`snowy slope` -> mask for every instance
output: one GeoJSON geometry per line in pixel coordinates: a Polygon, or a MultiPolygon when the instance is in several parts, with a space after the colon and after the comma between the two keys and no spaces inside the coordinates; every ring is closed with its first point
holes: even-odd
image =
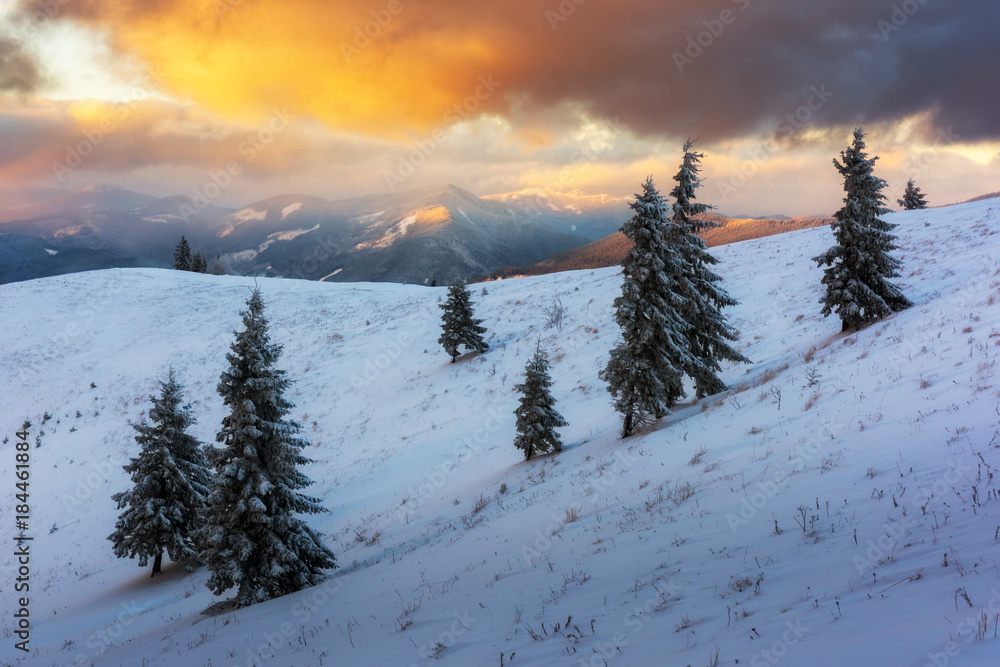
{"type": "MultiPolygon", "coordinates": [[[[201,615],[212,602],[203,568],[189,575],[170,562],[161,577],[114,557],[107,539],[117,515],[110,497],[127,484],[121,467],[136,450],[128,424],[148,408],[148,395],[173,363],[199,418],[195,435],[211,442],[224,412],[215,388],[251,280],[154,270],[111,270],[0,286],[0,316],[5,324],[0,363],[3,433],[11,438],[25,416],[45,432],[32,455],[32,654],[22,655],[7,632],[0,647],[0,663],[22,665],[641,665],[706,665],[718,650],[718,665],[982,665],[1000,662],[994,613],[1000,611],[995,472],[998,466],[996,357],[1000,349],[1000,209],[995,201],[895,215],[906,276],[900,281],[917,306],[854,336],[839,335],[839,321],[819,317],[820,271],[810,259],[833,242],[829,229],[813,229],[717,248],[728,289],[742,304],[728,313],[754,366],[725,368],[730,393],[683,405],[651,430],[624,441],[598,371],[618,333],[610,312],[621,281],[615,269],[553,274],[474,286],[474,301],[490,332],[491,351],[451,364],[436,342],[443,288],[260,280],[276,340],[286,345],[280,364],[296,382],[290,393],[316,463],[306,470],[331,513],[309,519],[327,535],[340,565],[325,585],[222,616],[201,615]],[[512,445],[516,383],[539,334],[550,357],[558,406],[568,421],[563,454],[524,463],[512,445]],[[544,310],[557,295],[568,309],[563,331],[544,328],[544,310]],[[989,608],[987,639],[975,639],[976,618],[989,608]]],[[[4,535],[12,533],[13,481],[9,475],[0,509],[4,535]]],[[[7,625],[13,558],[6,548],[0,562],[7,625]]],[[[0,446],[5,468],[14,465],[12,441],[0,446]]]]}

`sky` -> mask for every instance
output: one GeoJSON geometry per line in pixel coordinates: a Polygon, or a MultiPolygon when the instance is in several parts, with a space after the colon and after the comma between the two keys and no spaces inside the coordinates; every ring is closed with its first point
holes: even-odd
{"type": "Polygon", "coordinates": [[[521,0],[488,3],[441,0],[0,0],[0,195],[10,200],[27,193],[108,183],[155,195],[216,193],[212,204],[235,206],[287,192],[341,198],[453,183],[480,195],[531,189],[631,196],[648,174],[667,192],[689,136],[705,154],[701,199],[729,215],[832,214],[844,194],[832,161],[848,144],[854,127],[863,125],[894,204],[908,178],[914,178],[934,204],[947,204],[1000,189],[1000,42],[995,38],[1000,6],[995,0],[521,0]]]}

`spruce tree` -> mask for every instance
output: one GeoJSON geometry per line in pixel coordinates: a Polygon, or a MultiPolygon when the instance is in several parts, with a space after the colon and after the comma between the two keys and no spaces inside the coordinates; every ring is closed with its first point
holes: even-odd
{"type": "Polygon", "coordinates": [[[677,282],[685,301],[682,315],[687,324],[687,345],[695,362],[684,370],[695,382],[697,399],[726,390],[726,386],[718,377],[721,360],[745,363],[750,363],[748,359],[733,348],[728,341],[737,341],[738,335],[721,313],[722,308],[739,304],[720,285],[722,278],[708,267],[720,263],[707,249],[707,245],[698,233],[704,229],[718,226],[699,217],[714,207],[695,201],[695,190],[701,185],[700,162],[705,154],[693,151],[693,142],[689,139],[684,146],[684,157],[679,171],[674,177],[676,184],[670,195],[674,198],[672,224],[665,229],[667,243],[674,247],[687,266],[687,279],[677,282]]]}
{"type": "Polygon", "coordinates": [[[897,204],[901,206],[905,210],[918,210],[928,208],[928,204],[925,196],[919,187],[915,185],[914,179],[909,179],[904,192],[903,198],[897,200],[897,204]]]}
{"type": "Polygon", "coordinates": [[[177,270],[190,271],[192,267],[192,258],[189,243],[183,235],[175,250],[174,255],[174,268],[177,270]]]}
{"type": "Polygon", "coordinates": [[[515,410],[517,435],[513,444],[524,452],[525,460],[529,460],[535,455],[562,451],[562,443],[556,431],[558,427],[566,426],[567,423],[555,408],[555,401],[550,392],[552,381],[548,372],[548,362],[538,343],[533,357],[526,366],[524,383],[516,385],[515,389],[521,393],[520,406],[515,410]]]}
{"type": "Polygon", "coordinates": [[[442,333],[438,341],[452,358],[454,364],[459,354],[458,347],[463,344],[467,349],[483,352],[487,351],[489,346],[483,339],[486,329],[480,325],[482,321],[474,318],[471,297],[464,281],[460,279],[450,286],[446,302],[438,306],[443,310],[442,321],[442,333]]]}
{"type": "Polygon", "coordinates": [[[824,317],[836,312],[842,320],[842,331],[859,330],[892,313],[913,305],[889,279],[900,275],[901,262],[889,254],[896,248],[892,231],[896,226],[880,218],[891,211],[884,204],[886,197],[882,192],[887,183],[872,172],[877,157],[869,158],[865,150],[864,129],[856,128],[852,145],[841,153],[842,163],[834,158],[833,163],[844,178],[844,206],[834,216],[835,220],[831,224],[836,242],[835,246],[813,259],[821,266],[826,266],[822,282],[827,288],[822,300],[824,317]]]}
{"type": "Polygon", "coordinates": [[[198,273],[205,273],[207,269],[206,261],[204,257],[200,251],[196,251],[192,259],[192,263],[191,270],[198,273]]]}
{"type": "Polygon", "coordinates": [[[689,305],[679,282],[686,279],[686,262],[665,239],[670,233],[667,228],[676,224],[666,217],[667,206],[650,177],[643,185],[643,191],[630,206],[636,214],[621,227],[621,232],[634,244],[623,259],[623,277],[622,294],[615,299],[616,320],[621,330],[622,340],[611,352],[607,366],[600,373],[614,399],[615,409],[623,415],[622,435],[627,438],[649,415],[659,420],[684,394],[682,382],[684,370],[698,363],[688,351],[686,323],[681,313],[689,305]]]}
{"type": "Polygon", "coordinates": [[[131,425],[138,432],[134,439],[140,447],[140,453],[122,468],[129,473],[134,486],[132,490],[112,495],[119,509],[124,509],[117,522],[115,531],[107,538],[113,542],[115,554],[120,558],[139,557],[139,567],[145,567],[150,557],[155,559],[151,576],[160,573],[163,551],[175,562],[194,558],[197,554],[195,539],[201,524],[210,478],[206,460],[198,440],[186,431],[194,422],[187,404],[182,405],[182,388],[171,369],[166,382],[161,382],[161,395],[151,397],[152,407],[149,411],[150,424],[145,418],[138,424],[131,425]]]}
{"type": "Polygon", "coordinates": [[[334,555],[311,528],[295,515],[325,512],[318,499],[296,492],[313,483],[297,467],[310,462],[301,452],[310,443],[299,437],[300,424],[285,417],[294,406],[283,395],[290,382],[283,371],[273,368],[283,348],[271,342],[261,292],[255,288],[242,315],[244,329],[238,332],[227,356],[229,367],[221,376],[218,390],[229,410],[216,437],[222,448],[209,448],[209,459],[216,472],[208,499],[201,557],[211,572],[207,585],[217,595],[237,585],[236,605],[241,607],[302,589],[318,582],[324,569],[335,567],[334,555]]]}

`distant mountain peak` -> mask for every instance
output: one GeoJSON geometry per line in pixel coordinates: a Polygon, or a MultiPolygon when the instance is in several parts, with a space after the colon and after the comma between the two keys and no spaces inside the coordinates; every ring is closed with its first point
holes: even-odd
{"type": "Polygon", "coordinates": [[[567,191],[556,191],[548,188],[530,187],[518,191],[488,195],[482,198],[500,202],[534,202],[551,210],[579,214],[585,211],[618,205],[624,205],[628,198],[601,193],[587,194],[578,189],[567,191]]]}

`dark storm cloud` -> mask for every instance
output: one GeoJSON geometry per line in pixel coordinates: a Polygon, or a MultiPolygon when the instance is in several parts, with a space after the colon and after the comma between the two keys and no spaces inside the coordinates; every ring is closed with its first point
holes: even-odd
{"type": "Polygon", "coordinates": [[[30,93],[35,91],[42,83],[44,78],[40,68],[18,39],[0,33],[0,92],[30,93]]]}
{"type": "Polygon", "coordinates": [[[1000,42],[994,34],[1000,23],[1000,4],[992,1],[950,2],[943,0],[876,2],[869,0],[824,0],[805,2],[764,2],[760,0],[715,0],[671,3],[585,3],[566,16],[558,13],[546,40],[537,39],[536,64],[515,84],[530,93],[535,104],[551,103],[569,97],[588,101],[599,114],[619,118],[639,131],[731,137],[769,126],[810,100],[810,89],[825,87],[832,95],[811,114],[813,127],[892,120],[935,109],[935,124],[942,129],[951,125],[964,141],[1000,137],[1000,94],[995,83],[1000,72],[1000,42]]]}
{"type": "MultiPolygon", "coordinates": [[[[485,3],[451,0],[402,4],[382,27],[370,22],[389,5],[378,0],[292,0],[272,5],[252,0],[219,0],[232,11],[206,13],[205,5],[191,0],[77,0],[61,6],[60,16],[98,25],[119,37],[151,20],[200,37],[207,46],[245,42],[246,58],[306,52],[330,74],[364,66],[364,76],[350,81],[353,99],[374,99],[400,76],[400,61],[408,78],[420,80],[442,103],[407,111],[397,93],[379,101],[393,111],[362,130],[373,133],[398,118],[426,128],[457,100],[463,99],[479,75],[494,74],[502,83],[502,93],[483,102],[483,108],[504,113],[549,112],[568,102],[582,104],[597,115],[619,120],[641,134],[700,135],[714,141],[774,127],[778,121],[809,103],[809,127],[814,129],[897,119],[930,110],[937,130],[949,127],[965,141],[1000,138],[1000,92],[995,84],[1000,67],[1000,3],[990,0],[513,0],[485,3]],[[345,43],[359,46],[358,56],[348,63],[343,53],[345,43]],[[313,39],[306,34],[310,25],[324,25],[321,37],[313,39]],[[239,31],[258,22],[269,30],[239,31]],[[358,31],[367,25],[375,26],[368,39],[358,31]]],[[[275,72],[267,62],[246,69],[255,85],[237,86],[229,72],[219,72],[219,83],[204,75],[198,83],[210,92],[225,84],[239,103],[258,100],[274,91],[276,105],[297,99],[304,113],[313,113],[335,127],[360,128],[363,124],[328,97],[310,106],[308,97],[339,87],[337,77],[324,84],[324,72],[275,72]],[[297,76],[306,80],[297,90],[288,83],[297,76]]],[[[144,55],[167,69],[177,54],[167,50],[144,55]]],[[[184,82],[174,82],[175,91],[218,103],[203,90],[183,91],[184,82]]],[[[22,2],[25,13],[37,12],[42,0],[22,2]]],[[[351,102],[341,96],[339,105],[348,108],[351,102]]]]}

